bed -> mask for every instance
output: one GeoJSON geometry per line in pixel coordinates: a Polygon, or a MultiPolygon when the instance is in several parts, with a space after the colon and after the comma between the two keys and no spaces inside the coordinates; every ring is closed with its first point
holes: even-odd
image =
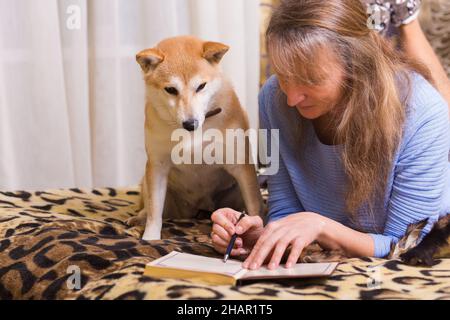
{"type": "Polygon", "coordinates": [[[361,259],[348,259],[341,262],[333,275],[326,279],[295,279],[249,283],[241,287],[221,286],[210,286],[186,280],[156,279],[142,275],[145,264],[174,250],[214,257],[220,257],[212,248],[209,236],[211,225],[207,216],[199,215],[196,220],[164,220],[162,240],[146,242],[140,239],[142,227],[128,227],[124,221],[136,214],[140,197],[138,186],[129,188],[65,189],[30,192],[26,191],[0,192],[0,299],[271,299],[450,299],[450,259],[443,259],[431,268],[406,266],[399,261],[369,258],[361,259]]]}

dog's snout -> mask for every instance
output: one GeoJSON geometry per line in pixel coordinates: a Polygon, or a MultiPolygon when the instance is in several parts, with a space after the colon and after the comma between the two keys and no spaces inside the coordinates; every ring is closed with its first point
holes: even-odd
{"type": "Polygon", "coordinates": [[[190,119],[184,122],[183,123],[184,130],[185,129],[189,131],[193,131],[197,129],[199,125],[199,124],[198,120],[194,119],[190,119]]]}

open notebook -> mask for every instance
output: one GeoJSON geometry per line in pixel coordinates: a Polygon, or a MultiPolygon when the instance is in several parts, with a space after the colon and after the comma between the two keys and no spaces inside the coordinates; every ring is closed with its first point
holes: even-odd
{"type": "Polygon", "coordinates": [[[225,263],[220,259],[189,254],[172,251],[171,253],[151,262],[147,264],[144,273],[146,276],[165,278],[188,279],[193,279],[202,282],[219,285],[224,284],[235,285],[244,280],[273,279],[288,278],[322,277],[331,275],[339,263],[298,263],[287,270],[283,265],[274,270],[270,270],[263,266],[256,270],[249,270],[241,267],[242,261],[230,259],[225,263]]]}

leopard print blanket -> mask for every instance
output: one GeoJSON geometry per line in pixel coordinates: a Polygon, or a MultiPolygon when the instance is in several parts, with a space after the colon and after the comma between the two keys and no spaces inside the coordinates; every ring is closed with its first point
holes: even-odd
{"type": "Polygon", "coordinates": [[[362,259],[345,259],[332,276],[326,279],[296,279],[256,282],[237,287],[227,286],[209,286],[186,280],[157,279],[142,275],[145,264],[174,250],[214,257],[219,257],[212,247],[209,237],[211,226],[209,219],[185,220],[164,220],[162,240],[147,242],[139,239],[143,228],[126,226],[125,220],[136,214],[140,196],[138,187],[123,189],[110,188],[89,190],[78,189],[52,190],[41,192],[0,192],[0,299],[7,299],[413,299],[450,299],[450,259],[441,259],[431,268],[405,266],[401,261],[368,258],[362,259]]]}

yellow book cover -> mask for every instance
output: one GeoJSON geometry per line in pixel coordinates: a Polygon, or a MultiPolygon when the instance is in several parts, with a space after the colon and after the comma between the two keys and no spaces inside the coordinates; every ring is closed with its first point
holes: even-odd
{"type": "Polygon", "coordinates": [[[279,266],[276,270],[270,270],[264,266],[257,270],[250,270],[242,268],[242,261],[230,259],[225,263],[220,258],[213,258],[172,251],[171,253],[147,264],[144,273],[145,275],[158,278],[189,279],[200,282],[216,285],[236,285],[245,280],[258,280],[269,279],[292,278],[323,277],[331,275],[337,266],[337,262],[329,263],[299,263],[288,269],[283,266],[279,266]]]}

